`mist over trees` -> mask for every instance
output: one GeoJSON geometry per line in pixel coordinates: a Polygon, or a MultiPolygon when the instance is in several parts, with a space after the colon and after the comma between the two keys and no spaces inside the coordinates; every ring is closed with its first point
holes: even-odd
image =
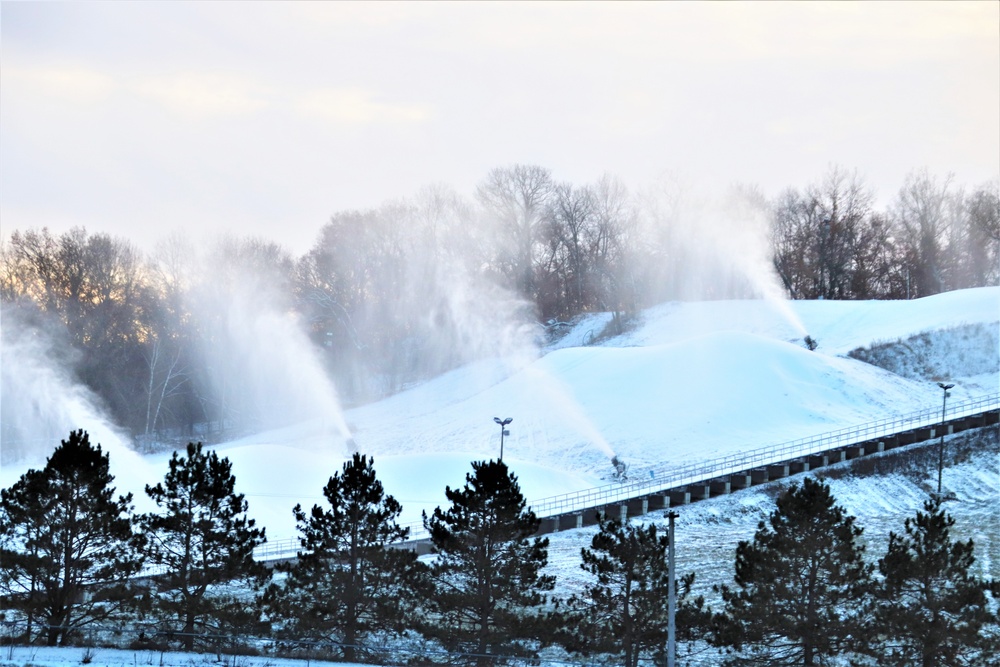
{"type": "MultiPolygon", "coordinates": [[[[227,237],[201,248],[182,236],[168,237],[146,256],[127,240],[76,228],[58,235],[46,230],[13,230],[0,246],[0,289],[5,357],[28,345],[70,374],[142,446],[207,438],[213,430],[262,428],[324,412],[329,402],[355,403],[379,398],[469,361],[533,348],[548,327],[586,312],[612,312],[611,334],[620,332],[640,309],[668,299],[759,297],[775,274],[785,295],[794,299],[900,299],[921,297],[952,289],[998,284],[1000,258],[1000,186],[995,182],[968,188],[923,169],[907,174],[888,208],[877,210],[875,193],[861,174],[835,165],[815,181],[769,198],[753,186],[735,186],[720,200],[704,201],[680,177],[665,177],[646,189],[631,189],[611,174],[590,183],[565,183],[543,166],[516,164],[490,170],[469,196],[439,184],[373,209],[338,211],[320,228],[313,246],[299,257],[267,239],[227,237]],[[292,379],[287,368],[316,367],[318,376],[292,379]]],[[[29,435],[18,415],[28,410],[5,391],[2,420],[3,457],[17,456],[29,435]]],[[[24,381],[5,363],[4,387],[24,381]]]]}

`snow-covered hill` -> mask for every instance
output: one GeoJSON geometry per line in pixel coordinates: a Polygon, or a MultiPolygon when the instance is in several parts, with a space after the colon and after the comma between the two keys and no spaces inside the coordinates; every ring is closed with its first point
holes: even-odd
{"type": "MultiPolygon", "coordinates": [[[[941,392],[933,378],[904,377],[847,356],[850,350],[967,325],[1000,326],[1000,288],[981,288],[898,302],[793,302],[758,300],[667,303],[644,312],[631,332],[585,347],[606,324],[606,314],[589,315],[528,362],[496,358],[460,368],[385,400],[346,411],[349,438],[340,432],[341,415],[262,434],[217,446],[233,463],[239,489],[248,496],[251,514],[266,526],[271,540],[294,537],[293,505],[317,503],[326,480],[355,448],[375,457],[375,466],[386,487],[404,506],[403,523],[419,521],[420,513],[444,502],[444,487],[462,485],[471,460],[498,457],[501,435],[493,417],[514,418],[504,441],[504,458],[518,476],[529,500],[606,483],[613,454],[633,465],[705,459],[816,434],[941,404],[941,392]],[[820,344],[813,352],[802,341],[807,333],[820,344]]],[[[142,487],[163,477],[167,454],[144,457],[111,447],[113,468],[120,491],[133,491],[139,510],[148,508],[142,487]]],[[[971,376],[946,378],[956,384],[951,401],[997,393],[1000,351],[976,349],[964,357],[989,360],[971,376]]],[[[952,336],[947,349],[983,344],[981,338],[952,336]]],[[[29,463],[0,471],[0,484],[7,487],[29,463]]]]}
{"type": "MultiPolygon", "coordinates": [[[[355,447],[374,456],[379,478],[404,506],[403,523],[419,520],[420,512],[444,503],[444,486],[460,486],[472,460],[499,456],[500,432],[492,417],[513,417],[503,452],[530,500],[606,483],[613,454],[635,465],[706,459],[942,404],[938,380],[955,382],[951,401],[975,398],[1000,392],[1000,288],[983,288],[904,302],[801,302],[725,301],[663,304],[644,313],[631,332],[588,346],[610,319],[605,313],[586,316],[531,360],[494,359],[463,367],[395,396],[320,422],[305,423],[216,446],[233,461],[238,489],[248,496],[251,514],[267,527],[271,542],[295,536],[291,507],[321,501],[321,488],[355,447]],[[802,339],[807,333],[820,343],[815,351],[806,350],[802,339]],[[847,356],[851,351],[897,373],[847,356]],[[349,424],[353,441],[339,431],[342,418],[349,424]]],[[[711,585],[731,581],[735,543],[748,538],[772,509],[776,492],[794,478],[678,509],[678,570],[697,573],[696,592],[712,596],[711,585]]],[[[847,473],[848,464],[824,470],[836,497],[864,528],[871,559],[884,551],[887,535],[922,505],[934,473],[928,452],[914,455],[907,467],[864,477],[847,473]]],[[[944,487],[954,498],[947,509],[956,517],[955,537],[976,540],[977,575],[1000,577],[1000,448],[993,431],[972,455],[945,470],[944,487]]],[[[142,488],[166,473],[168,453],[142,457],[112,442],[109,448],[119,491],[133,491],[139,511],[150,509],[142,488]]],[[[593,527],[550,535],[549,571],[558,577],[560,595],[568,595],[585,584],[578,557],[597,529],[593,527]]],[[[85,649],[29,649],[0,658],[0,664],[78,665],[85,649]]],[[[100,664],[191,664],[202,656],[148,654],[101,649],[95,657],[100,664]]],[[[9,486],[34,460],[0,470],[0,486],[9,486]]],[[[665,524],[659,512],[637,520],[665,524]]],[[[106,434],[100,422],[79,425],[106,434]]],[[[714,665],[715,654],[707,651],[701,662],[714,665]]],[[[287,664],[269,657],[259,664],[287,664]]],[[[254,658],[240,658],[242,664],[257,664],[254,658]]]]}

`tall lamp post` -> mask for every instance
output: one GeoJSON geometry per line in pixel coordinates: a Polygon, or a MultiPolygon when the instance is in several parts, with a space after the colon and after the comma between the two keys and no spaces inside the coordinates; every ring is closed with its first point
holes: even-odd
{"type": "Polygon", "coordinates": [[[668,640],[666,661],[668,667],[675,667],[676,641],[676,627],[675,623],[676,607],[675,562],[675,520],[679,515],[672,510],[665,513],[668,520],[668,640]]]}
{"type": "Polygon", "coordinates": [[[949,395],[948,390],[954,387],[954,384],[947,384],[939,382],[938,385],[943,391],[942,415],[941,420],[941,431],[939,445],[938,478],[937,479],[937,494],[940,498],[941,493],[943,461],[943,446],[945,425],[946,405],[947,398],[949,395]]]}
{"type": "Polygon", "coordinates": [[[503,450],[504,436],[509,435],[509,431],[505,428],[512,422],[512,418],[509,417],[503,420],[497,417],[494,417],[494,422],[501,426],[501,437],[500,460],[502,463],[503,455],[503,450]]]}

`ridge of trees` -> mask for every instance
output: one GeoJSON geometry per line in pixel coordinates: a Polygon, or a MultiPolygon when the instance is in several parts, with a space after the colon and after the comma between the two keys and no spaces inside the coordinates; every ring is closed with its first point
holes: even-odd
{"type": "MultiPolygon", "coordinates": [[[[874,192],[859,173],[833,165],[813,185],[788,189],[771,200],[754,187],[736,186],[720,204],[706,207],[677,180],[635,192],[609,174],[590,184],[561,183],[544,166],[517,164],[490,170],[469,199],[443,186],[429,187],[411,199],[390,202],[376,209],[336,212],[319,231],[315,245],[299,258],[267,239],[227,237],[206,250],[179,236],[168,237],[146,258],[127,240],[78,228],[56,235],[47,230],[14,230],[0,245],[0,292],[6,341],[21,328],[46,332],[50,349],[103,404],[114,420],[143,442],[170,432],[177,438],[197,439],[202,424],[255,426],[253,419],[275,398],[240,394],[240,366],[227,333],[260,313],[294,313],[345,401],[379,398],[415,381],[538,337],[538,322],[564,321],[586,311],[611,312],[617,332],[641,308],[675,297],[728,298],[754,295],[755,286],[737,269],[759,245],[792,299],[897,299],[923,297],[951,289],[998,284],[1000,269],[1000,186],[995,182],[968,189],[924,169],[911,172],[886,210],[876,210],[874,192]],[[740,222],[713,236],[710,231],[727,219],[740,222]]],[[[0,418],[5,444],[18,442],[14,414],[0,418]]]]}
{"type": "MultiPolygon", "coordinates": [[[[666,638],[666,538],[653,522],[622,523],[602,517],[589,547],[581,549],[581,568],[590,576],[580,591],[562,600],[552,596],[556,578],[546,572],[548,540],[534,536],[539,522],[522,497],[516,477],[502,461],[474,462],[462,489],[446,489],[449,506],[424,517],[434,549],[429,561],[396,547],[407,533],[395,523],[401,506],[383,491],[370,458],[357,453],[323,488],[328,507],[294,508],[303,546],[297,561],[280,566],[271,586],[261,594],[264,570],[252,557],[252,547],[265,539],[245,518],[247,504],[236,491],[227,460],[194,444],[172,457],[163,483],[145,489],[161,511],[134,517],[130,497],[114,497],[108,457],[83,431],[73,431],[40,470],[30,470],[0,496],[0,610],[26,622],[25,641],[65,645],[75,643],[86,625],[104,620],[149,617],[188,651],[207,633],[244,631],[337,644],[345,661],[360,659],[366,642],[395,635],[398,642],[411,642],[414,629],[446,653],[449,664],[499,665],[511,660],[537,660],[540,650],[556,644],[572,655],[598,658],[631,667],[662,661],[666,638]],[[164,573],[136,581],[143,565],[162,565],[164,573]]],[[[715,613],[700,599],[688,600],[694,575],[679,577],[678,642],[689,650],[717,646],[727,664],[809,666],[841,659],[860,666],[987,666],[1000,648],[1000,582],[973,576],[974,543],[951,538],[953,521],[935,495],[890,538],[876,570],[857,541],[863,531],[835,500],[827,483],[807,477],[782,491],[768,520],[735,548],[734,587],[719,587],[724,607],[715,613]]]]}

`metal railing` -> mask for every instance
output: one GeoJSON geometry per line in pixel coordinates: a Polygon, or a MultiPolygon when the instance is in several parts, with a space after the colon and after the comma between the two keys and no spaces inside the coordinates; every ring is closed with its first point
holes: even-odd
{"type": "MultiPolygon", "coordinates": [[[[941,408],[929,407],[921,410],[817,435],[744,451],[722,457],[683,464],[651,466],[632,471],[633,481],[611,484],[539,499],[527,504],[541,518],[582,511],[639,497],[668,491],[675,488],[824,452],[876,439],[941,424],[942,418],[941,408]]],[[[982,398],[948,404],[946,416],[949,421],[1000,409],[1000,394],[993,394],[982,398]]],[[[255,558],[265,561],[294,556],[299,548],[299,539],[291,538],[264,545],[255,550],[255,558]]],[[[402,526],[410,528],[410,540],[426,539],[428,535],[420,521],[402,526]]]]}
{"type": "Polygon", "coordinates": [[[301,546],[299,538],[286,538],[268,542],[254,549],[254,559],[260,561],[271,561],[295,557],[301,546]]]}
{"type": "MultiPolygon", "coordinates": [[[[940,424],[942,420],[941,409],[927,408],[920,411],[879,420],[814,436],[744,451],[718,458],[677,465],[665,465],[648,467],[633,472],[634,481],[607,485],[540,499],[529,504],[537,515],[543,517],[586,509],[658,492],[739,472],[778,463],[912,430],[940,424]]],[[[948,406],[946,417],[951,420],[979,414],[1000,408],[1000,393],[954,404],[948,406]]]]}

